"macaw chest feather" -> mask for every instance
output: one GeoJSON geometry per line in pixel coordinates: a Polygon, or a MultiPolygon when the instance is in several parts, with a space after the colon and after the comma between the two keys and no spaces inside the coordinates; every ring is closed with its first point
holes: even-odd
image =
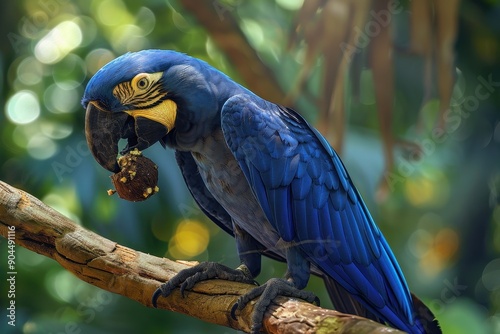
{"type": "Polygon", "coordinates": [[[227,146],[223,138],[216,136],[204,139],[203,151],[192,152],[192,155],[198,166],[199,173],[207,188],[214,197],[229,214],[232,218],[234,223],[240,228],[253,236],[259,236],[259,242],[269,249],[275,248],[279,238],[278,234],[271,226],[253,193],[244,174],[239,165],[227,146]],[[261,233],[264,231],[268,233],[261,233]]]}

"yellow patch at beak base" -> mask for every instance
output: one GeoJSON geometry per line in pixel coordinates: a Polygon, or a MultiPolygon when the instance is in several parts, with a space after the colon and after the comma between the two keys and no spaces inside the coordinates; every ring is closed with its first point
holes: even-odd
{"type": "Polygon", "coordinates": [[[146,118],[153,121],[157,122],[163,125],[167,128],[169,133],[173,128],[175,123],[177,111],[177,106],[175,102],[171,100],[165,100],[157,105],[151,108],[132,110],[126,111],[129,115],[135,118],[140,117],[146,118]]]}

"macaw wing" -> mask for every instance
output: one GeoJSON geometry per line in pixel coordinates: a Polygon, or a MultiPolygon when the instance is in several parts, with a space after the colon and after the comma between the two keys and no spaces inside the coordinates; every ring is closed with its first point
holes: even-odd
{"type": "Polygon", "coordinates": [[[216,200],[207,188],[201,177],[191,152],[180,151],[176,150],[175,155],[177,163],[181,170],[183,177],[192,196],[202,211],[221,228],[232,236],[234,237],[231,217],[228,213],[216,200]]]}
{"type": "Polygon", "coordinates": [[[357,299],[372,313],[399,328],[404,328],[413,323],[411,312],[411,297],[400,269],[387,243],[372,219],[366,207],[339,158],[323,137],[300,116],[292,110],[267,102],[255,102],[250,95],[241,94],[228,99],[222,109],[221,122],[226,141],[239,163],[255,195],[268,219],[284,241],[297,244],[310,262],[326,275],[332,278],[357,299]]]}

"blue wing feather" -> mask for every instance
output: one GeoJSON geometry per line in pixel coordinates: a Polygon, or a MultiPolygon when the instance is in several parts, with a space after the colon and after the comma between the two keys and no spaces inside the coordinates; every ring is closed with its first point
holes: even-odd
{"type": "Polygon", "coordinates": [[[303,202],[305,203],[305,213],[307,224],[304,224],[304,220],[300,224],[305,226],[305,231],[302,233],[297,233],[299,237],[299,242],[304,241],[307,243],[311,243],[315,246],[315,250],[314,254],[308,255],[316,257],[321,257],[321,253],[323,246],[322,239],[320,231],[320,224],[317,209],[314,208],[312,197],[308,196],[303,202]]]}
{"type": "Polygon", "coordinates": [[[310,176],[306,172],[302,177],[294,179],[291,184],[293,196],[294,199],[299,200],[304,200],[309,193],[311,188],[312,182],[312,180],[310,176]]]}
{"type": "Polygon", "coordinates": [[[255,195],[271,224],[285,241],[294,241],[315,266],[342,285],[345,290],[357,297],[363,305],[377,316],[398,327],[410,331],[415,324],[410,311],[412,300],[404,279],[397,263],[384,238],[375,224],[341,161],[323,137],[298,115],[292,111],[248,95],[236,95],[227,101],[222,110],[221,124],[228,145],[241,166],[255,195]]]}
{"type": "Polygon", "coordinates": [[[278,223],[285,220],[281,219],[283,218],[287,221],[292,221],[292,212],[290,207],[291,203],[290,194],[289,189],[285,187],[279,187],[281,188],[268,189],[268,197],[272,205],[271,210],[273,214],[273,218],[275,222],[278,222],[277,227],[280,235],[283,240],[287,241],[291,241],[295,236],[292,224],[282,224],[278,223]]]}
{"type": "Polygon", "coordinates": [[[284,174],[280,186],[288,186],[292,181],[295,176],[298,172],[299,167],[300,163],[300,156],[301,155],[297,154],[292,157],[287,159],[285,165],[283,169],[284,174]]]}

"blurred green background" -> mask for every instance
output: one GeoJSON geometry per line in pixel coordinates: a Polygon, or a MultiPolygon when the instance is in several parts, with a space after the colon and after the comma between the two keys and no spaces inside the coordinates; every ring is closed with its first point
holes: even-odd
{"type": "MultiPolygon", "coordinates": [[[[159,256],[181,259],[220,261],[230,266],[238,265],[234,242],[200,213],[186,190],[171,151],[164,151],[158,144],[144,153],[160,166],[159,193],[144,203],[130,203],[105,193],[111,185],[108,173],[93,160],[87,148],[83,131],[84,115],[80,102],[87,81],[105,63],[126,52],[149,48],[174,49],[205,60],[243,84],[241,64],[234,65],[214,41],[209,31],[181,1],[154,0],[140,1],[110,0],[22,0],[3,2],[0,14],[0,106],[0,179],[33,194],[83,226],[123,245],[159,256]]],[[[374,99],[371,69],[363,68],[360,77],[360,96],[354,100],[347,91],[348,125],[342,158],[397,257],[411,289],[429,305],[440,321],[445,333],[500,333],[500,1],[483,0],[461,2],[456,50],[456,81],[452,101],[455,123],[439,141],[431,134],[438,99],[432,98],[424,106],[424,130],[416,131],[416,122],[422,96],[421,80],[422,60],[399,51],[394,54],[396,89],[394,133],[421,145],[424,154],[418,160],[396,150],[396,167],[392,176],[389,196],[382,203],[374,200],[384,164],[374,99]]],[[[16,327],[7,326],[6,239],[0,238],[2,281],[0,295],[0,333],[234,333],[229,329],[209,324],[178,314],[148,308],[80,281],[53,261],[17,246],[16,327]]],[[[302,0],[211,1],[199,1],[217,8],[217,18],[210,23],[211,29],[234,19],[234,30],[242,32],[248,44],[270,70],[284,92],[289,91],[301,66],[305,45],[287,50],[287,38],[302,0]]],[[[408,30],[408,13],[404,10],[395,20],[396,49],[405,47],[408,30]]],[[[259,282],[283,273],[285,265],[266,259],[259,282]]],[[[318,113],[307,98],[296,102],[297,110],[314,124],[318,113]]],[[[331,307],[321,281],[313,278],[309,288],[320,296],[324,306],[331,307]]],[[[308,88],[317,93],[321,64],[319,60],[308,88]]]]}

